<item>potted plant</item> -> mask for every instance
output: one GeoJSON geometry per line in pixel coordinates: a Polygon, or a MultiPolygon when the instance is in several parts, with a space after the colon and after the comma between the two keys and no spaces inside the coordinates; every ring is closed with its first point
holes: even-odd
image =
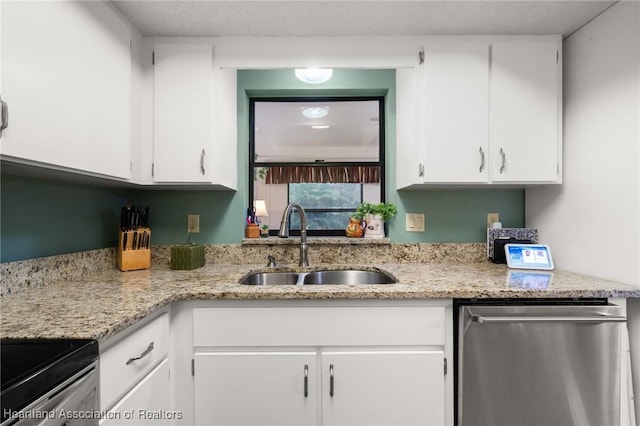
{"type": "Polygon", "coordinates": [[[262,238],[267,238],[269,234],[269,230],[268,232],[269,226],[266,224],[262,224],[260,234],[262,238]]]}
{"type": "Polygon", "coordinates": [[[366,221],[364,238],[381,238],[385,237],[384,227],[384,223],[397,215],[397,207],[391,203],[382,203],[374,204],[366,202],[362,202],[356,209],[356,213],[352,216],[359,221],[366,221]]]}

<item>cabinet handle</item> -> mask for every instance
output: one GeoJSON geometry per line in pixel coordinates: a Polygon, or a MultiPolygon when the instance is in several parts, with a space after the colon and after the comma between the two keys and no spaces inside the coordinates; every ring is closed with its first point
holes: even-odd
{"type": "Polygon", "coordinates": [[[305,364],[304,369],[304,397],[307,398],[308,396],[308,374],[309,368],[307,364],[305,364]]]}
{"type": "Polygon", "coordinates": [[[144,351],[137,357],[132,357],[127,360],[126,365],[128,365],[137,360],[139,360],[143,358],[149,354],[154,348],[154,342],[152,341],[144,351]]]}
{"type": "Polygon", "coordinates": [[[203,149],[201,153],[200,162],[200,167],[202,176],[203,175],[205,175],[204,158],[205,160],[205,150],[203,149]]]}
{"type": "Polygon", "coordinates": [[[424,170],[425,172],[424,166],[423,164],[419,164],[419,171],[418,173],[419,177],[423,177],[424,175],[424,170]]]}
{"type": "Polygon", "coordinates": [[[482,172],[485,166],[485,154],[481,146],[479,149],[480,158],[481,160],[479,168],[479,172],[482,172]]]}
{"type": "Polygon", "coordinates": [[[0,101],[1,105],[1,117],[0,132],[0,136],[2,133],[2,131],[8,127],[9,119],[8,105],[5,101],[0,101]]]}
{"type": "Polygon", "coordinates": [[[500,148],[501,164],[499,171],[500,175],[501,174],[504,172],[506,165],[506,154],[502,148],[500,148]]]}
{"type": "Polygon", "coordinates": [[[330,364],[329,370],[330,374],[330,389],[329,394],[330,392],[330,397],[333,397],[334,395],[334,368],[333,364],[330,364]]]}

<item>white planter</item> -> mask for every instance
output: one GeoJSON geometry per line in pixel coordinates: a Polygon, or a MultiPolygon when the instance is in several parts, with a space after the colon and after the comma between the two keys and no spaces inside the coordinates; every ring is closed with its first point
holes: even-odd
{"type": "Polygon", "coordinates": [[[384,223],[380,215],[366,215],[365,218],[366,224],[365,229],[364,238],[385,238],[384,223]]]}

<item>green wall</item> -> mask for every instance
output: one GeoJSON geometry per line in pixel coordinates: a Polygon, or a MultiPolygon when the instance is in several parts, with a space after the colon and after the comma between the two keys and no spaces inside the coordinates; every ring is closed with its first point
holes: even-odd
{"type": "MultiPolygon", "coordinates": [[[[395,70],[335,70],[332,79],[310,90],[307,84],[299,82],[290,70],[246,70],[238,72],[238,141],[249,141],[248,124],[249,96],[267,96],[324,95],[329,96],[368,95],[385,96],[386,127],[386,178],[387,186],[386,199],[398,205],[398,215],[389,225],[389,235],[394,242],[482,242],[486,240],[486,213],[498,211],[504,226],[524,227],[524,190],[495,190],[489,189],[467,190],[439,190],[395,191],[395,116],[396,112],[395,97],[395,70]],[[405,215],[407,213],[426,213],[426,233],[405,232],[405,215]]],[[[248,143],[239,145],[239,187],[246,206],[246,195],[248,167],[241,159],[248,159],[248,143]]]]}
{"type": "Polygon", "coordinates": [[[387,200],[398,205],[399,214],[389,225],[391,239],[395,242],[483,242],[486,238],[486,212],[498,212],[505,227],[524,227],[524,190],[494,190],[490,189],[395,191],[395,70],[335,70],[333,78],[327,82],[312,87],[297,80],[291,70],[246,70],[238,72],[238,192],[228,192],[168,190],[120,190],[7,176],[1,176],[1,245],[0,260],[4,262],[90,249],[115,246],[120,207],[126,203],[150,206],[154,244],[177,244],[187,242],[187,214],[200,214],[200,234],[192,234],[190,241],[202,243],[239,243],[244,234],[245,214],[248,201],[248,150],[249,96],[311,96],[315,95],[338,96],[368,95],[385,96],[386,138],[387,200]],[[406,212],[426,214],[426,233],[406,233],[404,216],[406,212]]]}
{"type": "Polygon", "coordinates": [[[117,190],[77,184],[47,181],[39,179],[2,175],[0,190],[0,261],[5,262],[72,252],[116,246],[120,209],[127,201],[126,193],[122,190],[117,190]]]}

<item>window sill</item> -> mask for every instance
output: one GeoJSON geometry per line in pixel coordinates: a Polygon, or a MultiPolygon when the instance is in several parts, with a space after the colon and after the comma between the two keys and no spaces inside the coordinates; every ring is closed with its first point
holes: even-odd
{"type": "MultiPolygon", "coordinates": [[[[388,238],[359,238],[337,237],[307,237],[307,243],[310,245],[390,245],[392,241],[388,238]]],[[[300,237],[296,236],[292,236],[288,238],[271,237],[265,238],[242,238],[241,245],[300,245],[300,237]]]]}

